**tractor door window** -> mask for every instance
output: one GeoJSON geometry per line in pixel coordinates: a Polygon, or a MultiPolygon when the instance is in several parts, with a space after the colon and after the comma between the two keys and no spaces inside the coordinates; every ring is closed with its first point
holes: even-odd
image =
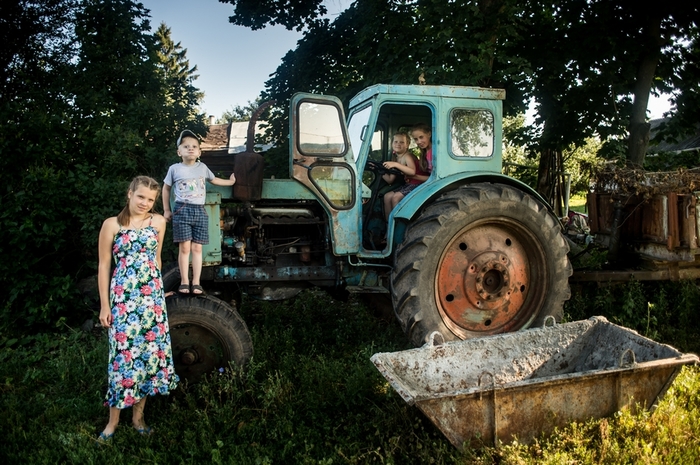
{"type": "Polygon", "coordinates": [[[384,149],[383,145],[384,137],[384,133],[383,128],[377,127],[374,132],[372,137],[370,153],[369,154],[369,159],[378,162],[384,162],[384,149]]]}
{"type": "Polygon", "coordinates": [[[333,208],[340,210],[347,209],[351,207],[354,201],[354,177],[352,172],[346,165],[338,164],[315,164],[311,166],[309,173],[309,178],[326,199],[333,208]]]}
{"type": "Polygon", "coordinates": [[[354,159],[355,161],[359,155],[362,144],[369,130],[368,123],[372,108],[372,106],[368,106],[351,115],[348,124],[348,132],[353,153],[354,159]]]}
{"type": "Polygon", "coordinates": [[[327,156],[336,157],[343,156],[347,151],[338,108],[333,105],[303,101],[299,107],[299,113],[298,144],[299,150],[303,155],[319,157],[327,156]]]}
{"type": "Polygon", "coordinates": [[[493,155],[494,145],[494,121],[493,114],[486,110],[479,110],[457,109],[451,112],[450,124],[451,136],[451,151],[454,156],[463,157],[489,157],[493,155]]]}

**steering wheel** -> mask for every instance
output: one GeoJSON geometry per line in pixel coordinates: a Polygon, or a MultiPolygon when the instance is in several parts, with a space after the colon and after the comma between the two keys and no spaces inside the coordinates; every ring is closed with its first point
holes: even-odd
{"type": "Polygon", "coordinates": [[[395,168],[386,169],[383,164],[372,160],[368,160],[366,165],[366,169],[370,171],[375,172],[381,175],[386,174],[402,175],[401,171],[395,168]]]}

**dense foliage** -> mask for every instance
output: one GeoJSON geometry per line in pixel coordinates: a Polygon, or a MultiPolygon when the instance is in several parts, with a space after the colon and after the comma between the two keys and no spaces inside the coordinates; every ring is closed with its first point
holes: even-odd
{"type": "Polygon", "coordinates": [[[204,118],[194,112],[201,96],[192,85],[194,67],[188,69],[183,51],[172,45],[166,28],[151,35],[147,13],[140,4],[126,0],[35,0],[14,0],[0,5],[2,19],[4,78],[0,83],[0,178],[2,183],[0,225],[6,238],[0,245],[0,290],[4,297],[0,313],[2,325],[41,325],[58,321],[60,317],[76,319],[87,314],[74,285],[85,275],[95,274],[97,235],[103,219],[117,213],[125,203],[126,187],[134,175],[145,174],[161,180],[174,155],[174,143],[179,129],[186,125],[201,131],[204,118]]]}
{"type": "MultiPolygon", "coordinates": [[[[41,335],[25,340],[0,339],[0,408],[4,413],[0,425],[3,442],[0,455],[6,463],[87,463],[118,464],[138,462],[164,463],[267,464],[407,464],[642,463],[699,463],[700,447],[700,371],[690,366],[681,373],[654,414],[621,412],[607,419],[576,423],[528,446],[517,444],[497,449],[489,445],[459,453],[417,407],[407,405],[368,360],[373,353],[407,349],[406,341],[396,322],[377,319],[359,301],[337,302],[322,292],[308,291],[285,303],[244,302],[240,312],[251,328],[256,353],[246,370],[224,369],[198,385],[182,385],[169,397],[149,398],[145,419],[156,430],[152,437],[140,437],[130,426],[130,411],[125,411],[112,443],[100,447],[93,442],[107,421],[107,409],[101,405],[106,387],[107,340],[103,330],[85,332],[65,327],[62,335],[41,335]]],[[[697,351],[700,327],[694,313],[700,293],[694,282],[647,285],[635,283],[578,294],[567,307],[569,317],[584,318],[597,313],[686,351],[697,351]]]]}
{"type": "MultiPolygon", "coordinates": [[[[346,101],[363,87],[377,83],[471,85],[506,88],[508,113],[517,114],[533,103],[537,114],[533,125],[523,128],[519,138],[533,153],[542,154],[538,176],[540,185],[562,168],[561,152],[595,137],[616,142],[604,152],[642,166],[649,130],[646,111],[650,93],[670,93],[677,110],[676,122],[664,134],[676,137],[694,126],[700,113],[698,80],[700,73],[698,49],[700,8],[696,3],[671,2],[650,8],[631,1],[620,2],[572,0],[541,2],[506,0],[477,1],[419,0],[357,0],[333,20],[322,16],[322,1],[303,2],[306,8],[296,8],[298,2],[273,1],[255,2],[225,0],[234,6],[231,23],[258,29],[272,23],[305,30],[297,48],[286,55],[268,85],[263,97],[276,99],[283,110],[294,91],[309,91],[334,94],[346,101]]],[[[282,121],[273,123],[275,140],[284,140],[286,110],[276,114],[282,121]]],[[[543,194],[547,186],[537,187],[543,194]]]]}

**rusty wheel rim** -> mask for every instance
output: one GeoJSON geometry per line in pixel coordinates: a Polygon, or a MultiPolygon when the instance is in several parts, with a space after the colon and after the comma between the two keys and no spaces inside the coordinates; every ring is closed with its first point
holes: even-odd
{"type": "Polygon", "coordinates": [[[449,329],[460,338],[465,338],[511,331],[526,327],[532,322],[544,297],[545,286],[538,282],[546,276],[546,264],[542,248],[529,230],[516,221],[508,220],[488,220],[467,226],[458,232],[447,245],[438,263],[435,283],[438,309],[443,320],[449,329]]]}
{"type": "Polygon", "coordinates": [[[225,345],[214,331],[194,323],[181,323],[170,328],[171,338],[175,342],[172,347],[176,373],[189,379],[196,380],[204,374],[226,366],[227,355],[225,345]]]}

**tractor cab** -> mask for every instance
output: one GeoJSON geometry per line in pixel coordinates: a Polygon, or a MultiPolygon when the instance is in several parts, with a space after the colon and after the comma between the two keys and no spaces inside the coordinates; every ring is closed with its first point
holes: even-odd
{"type": "Polygon", "coordinates": [[[499,174],[501,170],[501,122],[503,91],[465,87],[377,85],[364,90],[351,100],[347,122],[341,102],[335,97],[296,93],[292,101],[290,125],[291,149],[291,177],[302,183],[317,196],[331,220],[334,251],[337,255],[355,254],[362,257],[385,257],[391,254],[392,244],[401,239],[407,221],[417,213],[425,202],[439,194],[459,180],[482,174],[499,174]],[[393,159],[391,145],[393,134],[408,130],[419,122],[432,127],[432,138],[434,169],[429,179],[408,195],[392,212],[387,223],[385,219],[383,195],[397,186],[388,186],[381,176],[387,172],[382,163],[393,159]]]}

